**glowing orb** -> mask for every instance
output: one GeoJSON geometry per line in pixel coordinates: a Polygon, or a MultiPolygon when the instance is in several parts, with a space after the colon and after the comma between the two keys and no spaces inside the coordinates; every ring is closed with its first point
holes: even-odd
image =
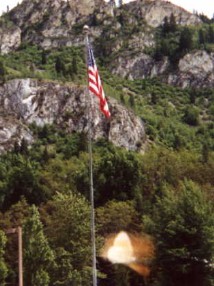
{"type": "Polygon", "coordinates": [[[129,234],[123,231],[122,231],[117,234],[113,234],[109,236],[106,240],[103,248],[101,254],[102,257],[109,260],[112,263],[124,264],[135,271],[139,274],[145,277],[149,275],[151,270],[150,266],[151,262],[154,257],[154,246],[152,242],[148,237],[135,234],[129,234]]]}
{"type": "Polygon", "coordinates": [[[127,264],[132,262],[136,260],[135,259],[133,255],[133,249],[129,236],[124,232],[120,232],[115,238],[113,242],[113,244],[107,251],[107,259],[113,263],[118,263],[127,264]]]}

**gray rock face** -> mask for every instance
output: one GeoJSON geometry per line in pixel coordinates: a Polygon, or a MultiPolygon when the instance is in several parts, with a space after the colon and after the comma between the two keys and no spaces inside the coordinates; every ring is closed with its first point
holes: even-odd
{"type": "Polygon", "coordinates": [[[6,54],[12,51],[20,46],[21,42],[21,29],[18,27],[13,27],[9,28],[0,28],[0,53],[2,54],[6,54]]]}
{"type": "Polygon", "coordinates": [[[143,53],[139,53],[139,54],[134,56],[126,55],[124,53],[123,57],[118,57],[114,64],[114,67],[112,68],[112,72],[123,77],[126,77],[130,79],[142,79],[146,77],[152,77],[163,74],[167,69],[169,65],[167,58],[166,58],[159,62],[155,62],[152,58],[152,57],[148,55],[143,53]]]}
{"type": "MultiPolygon", "coordinates": [[[[120,9],[113,10],[112,6],[103,0],[45,0],[41,1],[35,0],[33,1],[23,0],[23,2],[10,13],[10,17],[15,24],[21,28],[22,32],[22,37],[24,41],[28,41],[41,46],[46,49],[64,46],[83,45],[82,28],[84,24],[91,24],[92,15],[103,25],[93,26],[91,29],[93,37],[99,37],[108,25],[112,27],[112,37],[116,28],[121,29],[121,25],[117,19],[121,13],[120,9]]],[[[201,22],[198,17],[169,2],[161,0],[151,1],[134,1],[127,4],[125,10],[127,9],[129,16],[126,20],[130,26],[134,26],[138,28],[140,19],[152,27],[156,27],[162,24],[165,16],[169,17],[173,13],[177,22],[182,25],[194,25],[201,22]]],[[[149,47],[153,44],[153,32],[147,32],[145,33],[133,34],[128,40],[130,48],[137,49],[142,51],[144,46],[149,47]]],[[[120,48],[122,44],[118,38],[116,45],[120,48]]]]}
{"type": "Polygon", "coordinates": [[[142,79],[146,77],[162,76],[165,81],[170,84],[177,85],[183,88],[191,86],[194,87],[214,87],[214,53],[209,54],[205,51],[195,51],[185,55],[179,62],[177,71],[171,72],[169,68],[170,65],[168,59],[165,57],[162,61],[156,62],[149,56],[143,53],[140,53],[134,56],[123,54],[123,56],[117,58],[112,68],[112,72],[123,77],[126,77],[130,79],[142,79]]]}
{"type": "Polygon", "coordinates": [[[214,54],[212,55],[207,55],[209,54],[205,51],[196,51],[196,52],[189,54],[186,55],[180,60],[179,65],[179,69],[180,71],[185,73],[189,73],[193,75],[197,75],[201,73],[206,75],[214,72],[214,63],[213,58],[214,60],[214,54]]]}
{"type": "Polygon", "coordinates": [[[146,21],[149,25],[153,27],[157,27],[162,24],[165,17],[171,18],[170,17],[172,13],[175,17],[177,23],[181,25],[196,25],[201,23],[201,21],[198,16],[190,13],[184,9],[180,7],[175,5],[168,1],[156,0],[147,0],[142,1],[135,1],[130,3],[129,5],[133,12],[140,14],[146,21]]]}
{"type": "Polygon", "coordinates": [[[179,61],[179,66],[178,64],[179,69],[177,73],[168,76],[168,83],[171,84],[175,84],[180,86],[184,88],[189,86],[198,87],[210,87],[210,88],[214,87],[214,55],[213,53],[209,54],[205,51],[195,51],[195,52],[187,54],[179,61]]]}
{"type": "MultiPolygon", "coordinates": [[[[3,148],[10,148],[12,144],[14,136],[18,138],[25,137],[31,143],[33,139],[28,127],[29,124],[34,122],[40,126],[54,123],[68,132],[83,132],[87,133],[89,129],[89,119],[88,110],[89,106],[88,93],[83,87],[72,85],[63,85],[53,82],[45,82],[28,79],[21,79],[17,80],[11,80],[0,87],[0,97],[3,114],[0,118],[0,142],[4,142],[3,148]],[[1,120],[4,127],[1,128],[1,120]]],[[[95,139],[102,137],[106,138],[118,146],[124,147],[130,150],[136,150],[140,147],[144,146],[146,139],[144,127],[140,119],[135,116],[131,111],[120,105],[113,99],[109,100],[109,104],[112,115],[110,120],[106,120],[99,110],[98,103],[94,97],[92,97],[94,102],[92,109],[93,116],[92,121],[92,137],[95,139]]]]}
{"type": "Polygon", "coordinates": [[[69,0],[69,3],[72,10],[77,12],[78,14],[83,15],[88,15],[94,12],[94,10],[97,4],[99,5],[98,1],[92,0],[69,0]]]}
{"type": "Polygon", "coordinates": [[[20,144],[23,137],[30,145],[33,141],[33,137],[29,129],[24,125],[18,119],[13,117],[14,116],[2,115],[1,113],[0,120],[0,153],[2,153],[6,150],[9,150],[13,148],[15,141],[19,143],[20,144]]]}

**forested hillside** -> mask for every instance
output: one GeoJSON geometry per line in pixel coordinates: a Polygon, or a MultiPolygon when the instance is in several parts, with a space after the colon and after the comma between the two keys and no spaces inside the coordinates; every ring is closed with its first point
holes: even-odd
{"type": "MultiPolygon", "coordinates": [[[[104,6],[87,16],[88,11],[83,9],[75,23],[68,23],[70,18],[64,0],[61,8],[56,3],[49,7],[49,1],[44,1],[46,11],[42,11],[42,2],[25,0],[23,6],[19,6],[0,18],[1,31],[11,35],[20,28],[21,42],[6,51],[1,41],[0,70],[1,121],[0,132],[1,147],[0,164],[0,285],[18,285],[17,235],[8,233],[9,229],[23,226],[24,286],[55,286],[63,285],[92,286],[89,162],[87,128],[79,130],[74,127],[74,111],[66,110],[60,118],[51,116],[56,110],[44,105],[47,96],[54,101],[57,94],[61,108],[72,95],[75,99],[73,105],[77,108],[76,121],[84,117],[83,107],[78,105],[86,85],[85,48],[81,39],[82,28],[86,23],[93,27],[91,36],[99,70],[113,116],[102,125],[102,136],[93,136],[93,166],[98,280],[99,286],[214,286],[214,88],[214,22],[203,15],[192,15],[186,11],[178,18],[181,9],[173,5],[167,16],[160,20],[156,9],[162,9],[162,2],[138,1],[118,7],[104,6]],[[145,262],[151,269],[151,276],[144,278],[123,265],[112,264],[101,257],[100,253],[106,237],[122,230],[147,237],[155,244],[155,256],[153,260],[145,262]],[[30,92],[27,87],[23,93],[26,97],[14,103],[16,91],[6,93],[10,82],[29,78],[33,81],[33,92],[40,86],[39,97],[32,100],[32,104],[38,104],[33,115],[29,111],[30,102],[26,99],[30,92]],[[142,137],[132,146],[130,142],[112,144],[129,140],[121,135],[125,122],[142,122],[142,137]],[[49,26],[49,8],[58,20],[50,27],[61,35],[46,35],[49,26]],[[37,23],[32,12],[35,7],[44,14],[37,23]],[[118,132],[118,138],[112,140],[109,135],[110,127],[118,132]],[[10,142],[4,125],[7,121],[11,129],[10,142]],[[62,37],[63,28],[72,30],[70,34],[62,37]],[[52,88],[49,92],[44,88],[45,84],[52,88]],[[153,8],[154,18],[148,19],[153,8]],[[116,108],[114,102],[121,106],[116,108]],[[128,117],[120,115],[125,112],[128,117]],[[11,98],[5,98],[8,93],[11,98]]],[[[96,135],[96,123],[92,129],[96,135]]]]}

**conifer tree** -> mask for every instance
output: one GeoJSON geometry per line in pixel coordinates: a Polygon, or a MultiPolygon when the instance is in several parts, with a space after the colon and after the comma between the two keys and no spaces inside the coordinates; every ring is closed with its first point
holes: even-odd
{"type": "Polygon", "coordinates": [[[203,30],[201,28],[198,32],[198,40],[200,45],[204,45],[205,43],[205,34],[203,30]]]}
{"type": "Polygon", "coordinates": [[[192,33],[188,27],[185,27],[181,33],[180,38],[179,45],[180,51],[188,52],[188,51],[192,49],[193,45],[192,33]]]}
{"type": "Polygon", "coordinates": [[[208,32],[208,40],[210,43],[214,43],[214,31],[213,26],[209,25],[208,32]]]}
{"type": "Polygon", "coordinates": [[[28,144],[25,138],[22,138],[20,146],[20,153],[24,155],[27,155],[28,153],[28,144]]]}
{"type": "Polygon", "coordinates": [[[175,32],[177,30],[177,26],[175,17],[173,13],[171,13],[169,23],[170,28],[170,32],[175,32]]]}
{"type": "Polygon", "coordinates": [[[54,254],[50,247],[47,239],[44,234],[43,230],[43,226],[40,220],[40,216],[37,208],[33,205],[31,209],[31,213],[29,218],[25,222],[23,230],[24,234],[24,243],[25,247],[24,254],[25,281],[27,286],[48,286],[50,279],[49,273],[50,267],[53,263],[54,259],[54,254]]]}
{"type": "Polygon", "coordinates": [[[0,81],[3,82],[5,81],[6,70],[3,62],[1,60],[0,63],[0,81]]]}
{"type": "Polygon", "coordinates": [[[144,222],[145,230],[155,236],[157,243],[157,262],[159,267],[158,274],[158,285],[171,286],[189,285],[193,286],[204,285],[213,285],[212,272],[212,268],[214,248],[214,216],[212,203],[208,201],[204,193],[196,184],[191,181],[184,181],[180,188],[179,193],[174,193],[166,188],[163,192],[161,196],[156,198],[156,202],[153,213],[151,217],[144,217],[144,222]]]}
{"type": "Polygon", "coordinates": [[[163,28],[162,29],[164,34],[168,33],[170,29],[170,26],[169,21],[167,16],[165,16],[163,22],[163,28]]]}

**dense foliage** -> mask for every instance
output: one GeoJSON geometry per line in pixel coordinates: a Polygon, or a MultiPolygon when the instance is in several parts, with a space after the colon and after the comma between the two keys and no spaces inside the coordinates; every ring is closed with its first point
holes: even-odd
{"type": "MultiPolygon", "coordinates": [[[[210,154],[207,162],[203,161],[200,154],[192,151],[180,150],[175,151],[162,147],[152,147],[143,155],[121,149],[101,140],[93,144],[94,162],[94,177],[95,199],[97,218],[97,242],[98,254],[104,237],[110,233],[115,232],[121,229],[149,233],[157,240],[157,260],[158,268],[152,276],[152,282],[159,281],[160,285],[187,285],[194,278],[195,266],[202,285],[211,285],[211,279],[214,231],[213,198],[212,191],[213,187],[214,157],[210,154]]],[[[78,144],[85,139],[82,134],[68,135],[50,126],[46,126],[42,128],[31,127],[40,139],[32,146],[27,148],[28,152],[23,154],[17,147],[10,153],[1,156],[1,213],[0,224],[3,230],[22,223],[24,232],[26,273],[30,273],[25,278],[29,285],[68,285],[72,283],[76,285],[91,285],[90,232],[90,208],[88,200],[89,187],[88,174],[88,156],[86,144],[78,144]]],[[[144,285],[140,277],[123,267],[105,265],[104,261],[99,259],[99,265],[100,272],[99,285],[114,285],[122,279],[122,285],[144,285]]],[[[11,248],[16,247],[15,237],[8,235],[8,246],[1,245],[2,253],[6,250],[6,262],[3,277],[8,282],[16,281],[16,273],[13,268],[7,272],[7,268],[14,267],[14,262],[11,262],[11,248]]]]}

